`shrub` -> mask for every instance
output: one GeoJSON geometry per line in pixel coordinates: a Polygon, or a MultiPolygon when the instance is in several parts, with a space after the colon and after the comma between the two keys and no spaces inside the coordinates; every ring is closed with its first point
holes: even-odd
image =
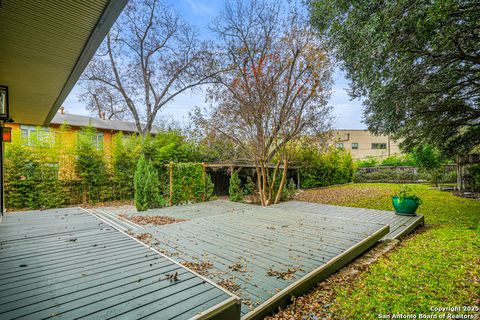
{"type": "Polygon", "coordinates": [[[326,152],[322,152],[317,149],[310,146],[304,146],[299,154],[299,163],[301,167],[300,172],[300,180],[302,188],[311,188],[352,182],[355,171],[355,167],[350,153],[342,149],[329,148],[326,152]]]}
{"type": "Polygon", "coordinates": [[[158,207],[164,205],[164,200],[160,195],[158,176],[157,172],[153,165],[150,161],[145,159],[144,155],[141,155],[137,165],[134,178],[135,194],[135,205],[138,211],[144,211],[150,208],[158,207]]]}
{"type": "Polygon", "coordinates": [[[467,188],[471,190],[476,192],[480,191],[480,164],[476,164],[468,167],[467,171],[466,180],[466,184],[467,188]]]}
{"type": "Polygon", "coordinates": [[[391,183],[412,182],[416,182],[422,178],[417,172],[417,174],[410,171],[390,170],[379,170],[377,171],[369,172],[361,171],[357,171],[355,174],[354,181],[358,183],[365,182],[387,182],[391,183]]]}
{"type": "MultiPolygon", "coordinates": [[[[370,172],[362,171],[358,170],[355,174],[354,181],[358,183],[367,182],[374,182],[397,183],[410,183],[426,181],[430,178],[428,174],[424,172],[419,172],[415,173],[411,171],[398,170],[388,169],[383,169],[370,172]]],[[[456,181],[456,171],[446,172],[439,178],[439,182],[447,183],[451,183],[456,181]]]]}
{"type": "Polygon", "coordinates": [[[141,138],[134,135],[127,138],[121,133],[114,135],[112,143],[112,188],[114,188],[114,198],[117,200],[130,199],[134,198],[134,177],[136,169],[136,164],[141,152],[141,138]]]}
{"type": "Polygon", "coordinates": [[[239,179],[238,171],[233,170],[229,182],[229,199],[236,202],[241,201],[243,200],[244,192],[242,189],[241,184],[240,177],[239,179]]]}
{"type": "MultiPolygon", "coordinates": [[[[169,171],[165,167],[166,161],[185,161],[198,158],[194,145],[186,140],[177,132],[166,132],[153,137],[149,136],[141,137],[133,136],[126,138],[120,133],[113,136],[111,158],[107,158],[103,149],[97,149],[96,140],[96,129],[89,127],[82,129],[73,136],[77,139],[63,139],[71,134],[65,134],[68,129],[68,125],[62,125],[60,129],[47,131],[41,128],[30,134],[27,140],[22,141],[19,130],[12,130],[12,143],[6,144],[5,157],[5,182],[6,204],[7,208],[30,208],[35,209],[97,201],[133,199],[135,195],[135,185],[134,178],[139,157],[142,152],[156,171],[149,168],[143,174],[142,180],[152,186],[147,189],[156,190],[152,196],[146,197],[152,200],[148,207],[165,205],[164,197],[169,197],[169,171]]],[[[174,181],[174,204],[183,203],[191,201],[208,200],[212,197],[214,187],[210,177],[203,172],[202,164],[190,164],[175,164],[174,181]]]]}
{"type": "Polygon", "coordinates": [[[405,155],[394,155],[387,157],[383,159],[379,159],[374,157],[368,157],[364,159],[358,160],[356,162],[356,167],[365,167],[386,166],[390,166],[394,167],[403,166],[416,166],[415,160],[413,158],[410,154],[405,155]]]}
{"type": "Polygon", "coordinates": [[[213,185],[209,176],[205,173],[202,165],[198,163],[172,163],[173,169],[173,191],[172,204],[182,204],[192,202],[197,202],[209,199],[212,195],[213,189],[213,185]]]}
{"type": "Polygon", "coordinates": [[[438,186],[438,183],[444,173],[444,166],[446,161],[442,156],[437,148],[428,144],[418,146],[412,151],[412,156],[419,169],[428,174],[432,183],[438,186]]]}
{"type": "Polygon", "coordinates": [[[290,179],[287,184],[285,188],[282,190],[281,201],[286,201],[291,200],[294,196],[297,190],[297,187],[294,180],[292,179],[290,179]]]}
{"type": "Polygon", "coordinates": [[[159,133],[154,136],[147,135],[143,139],[142,150],[146,157],[154,162],[155,167],[159,170],[161,166],[170,162],[181,163],[185,163],[199,160],[198,157],[196,148],[189,142],[177,131],[168,131],[159,133]]]}
{"type": "Polygon", "coordinates": [[[394,155],[383,159],[380,165],[383,166],[390,166],[394,167],[403,166],[415,166],[416,164],[414,160],[411,155],[394,155]]]}
{"type": "Polygon", "coordinates": [[[379,161],[376,158],[372,157],[367,157],[367,158],[359,160],[356,161],[356,166],[359,167],[373,167],[379,165],[379,161]]]}
{"type": "Polygon", "coordinates": [[[108,188],[109,174],[102,149],[98,149],[94,142],[96,131],[91,127],[84,127],[77,134],[77,139],[75,151],[76,158],[75,165],[75,171],[78,177],[82,180],[85,187],[85,194],[87,202],[96,201],[103,201],[111,198],[111,189],[108,188]]]}
{"type": "Polygon", "coordinates": [[[29,208],[33,209],[57,207],[65,204],[68,200],[68,195],[63,183],[58,178],[58,153],[56,148],[52,148],[50,144],[54,135],[52,132],[42,132],[42,139],[38,139],[35,135],[29,139],[28,144],[20,139],[19,133],[14,132],[11,143],[6,144],[5,157],[5,171],[4,175],[5,181],[6,207],[11,208],[29,208]]]}
{"type": "Polygon", "coordinates": [[[245,185],[244,186],[243,191],[244,195],[251,195],[254,193],[255,189],[255,184],[253,181],[251,176],[247,176],[245,185]]]}
{"type": "Polygon", "coordinates": [[[212,200],[210,199],[214,198],[214,189],[215,187],[210,175],[208,174],[206,174],[205,191],[205,200],[212,200]]]}

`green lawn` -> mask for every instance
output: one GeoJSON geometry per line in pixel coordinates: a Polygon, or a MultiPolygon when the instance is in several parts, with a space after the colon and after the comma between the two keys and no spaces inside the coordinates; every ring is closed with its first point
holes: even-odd
{"type": "MultiPolygon", "coordinates": [[[[480,201],[456,197],[452,193],[433,190],[427,185],[410,185],[414,193],[422,198],[423,204],[417,211],[425,216],[426,229],[406,239],[393,251],[383,256],[375,262],[364,272],[357,276],[351,284],[334,287],[334,298],[330,307],[331,317],[335,319],[378,319],[380,314],[431,314],[430,307],[466,306],[479,304],[480,280],[480,201]]],[[[299,196],[300,200],[368,208],[392,210],[390,197],[399,187],[395,184],[353,184],[339,187],[306,191],[299,196]]],[[[299,314],[297,305],[296,314],[303,317],[312,316],[312,308],[307,306],[299,314]]],[[[321,310],[315,315],[322,316],[321,310]]]]}

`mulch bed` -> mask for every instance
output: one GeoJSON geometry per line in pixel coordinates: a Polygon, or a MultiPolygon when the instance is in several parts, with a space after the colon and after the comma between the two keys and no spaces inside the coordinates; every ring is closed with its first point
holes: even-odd
{"type": "Polygon", "coordinates": [[[145,225],[149,224],[156,225],[164,225],[188,221],[188,219],[179,219],[171,217],[165,216],[140,216],[142,215],[129,216],[125,214],[121,214],[120,217],[128,220],[140,225],[145,225]]]}

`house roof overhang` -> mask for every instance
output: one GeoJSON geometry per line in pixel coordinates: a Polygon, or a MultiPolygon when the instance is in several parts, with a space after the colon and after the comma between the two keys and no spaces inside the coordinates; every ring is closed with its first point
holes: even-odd
{"type": "Polygon", "coordinates": [[[52,1],[0,0],[0,85],[7,85],[9,89],[10,116],[16,123],[27,123],[37,125],[47,125],[70,92],[99,46],[128,1],[129,0],[72,0],[52,1]]]}

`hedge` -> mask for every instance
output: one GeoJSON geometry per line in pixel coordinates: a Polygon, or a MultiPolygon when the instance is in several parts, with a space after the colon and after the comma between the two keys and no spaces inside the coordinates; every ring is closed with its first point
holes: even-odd
{"type": "Polygon", "coordinates": [[[144,138],[135,136],[125,137],[121,134],[114,135],[110,159],[102,149],[98,150],[92,141],[95,133],[94,128],[84,128],[75,134],[75,139],[65,139],[65,135],[69,130],[68,126],[63,126],[59,130],[47,133],[38,129],[42,136],[31,135],[28,140],[22,139],[19,131],[13,132],[12,143],[7,144],[5,152],[5,196],[7,208],[27,208],[34,209],[58,207],[83,203],[92,203],[113,200],[134,200],[134,176],[137,162],[141,154],[147,154],[157,172],[161,198],[167,201],[171,199],[171,205],[211,199],[213,191],[213,185],[209,176],[205,174],[201,163],[173,163],[174,171],[172,188],[173,192],[170,197],[170,181],[168,175],[168,160],[184,161],[197,158],[195,154],[189,153],[190,148],[178,133],[172,132],[144,138]]]}
{"type": "Polygon", "coordinates": [[[302,150],[299,157],[301,167],[299,170],[301,188],[312,188],[347,183],[353,181],[355,171],[355,167],[351,154],[342,149],[329,148],[325,153],[310,147],[302,150]]]}
{"type": "MultiPolygon", "coordinates": [[[[393,170],[383,170],[368,172],[359,170],[355,174],[354,181],[358,183],[369,182],[401,183],[409,183],[422,182],[429,181],[429,175],[425,173],[415,173],[411,171],[393,170]]],[[[439,182],[446,183],[454,183],[456,180],[456,171],[444,173],[440,178],[439,182]]]]}

